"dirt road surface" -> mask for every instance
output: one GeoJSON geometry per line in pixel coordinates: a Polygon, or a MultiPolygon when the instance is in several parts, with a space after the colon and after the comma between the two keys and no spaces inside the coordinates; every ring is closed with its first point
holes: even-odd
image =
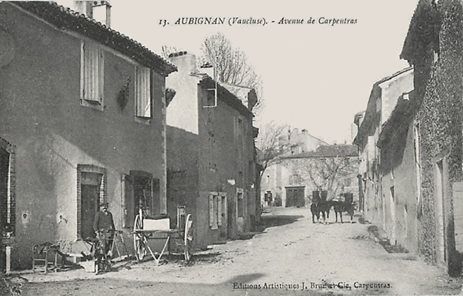
{"type": "Polygon", "coordinates": [[[190,265],[184,267],[180,260],[157,266],[151,261],[139,263],[125,262],[118,264],[115,271],[99,275],[85,273],[82,269],[48,274],[25,274],[21,276],[29,281],[23,285],[22,295],[182,295],[413,295],[444,295],[461,294],[461,279],[448,278],[443,271],[425,263],[415,256],[405,253],[389,253],[380,245],[373,240],[367,230],[368,224],[354,223],[345,223],[313,224],[308,214],[308,209],[273,209],[263,217],[266,228],[251,239],[231,241],[225,244],[213,246],[210,250],[196,255],[190,265]]]}

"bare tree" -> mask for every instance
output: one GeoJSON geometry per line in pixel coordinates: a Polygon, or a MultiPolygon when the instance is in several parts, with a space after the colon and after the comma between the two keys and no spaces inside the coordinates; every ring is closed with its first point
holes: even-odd
{"type": "Polygon", "coordinates": [[[249,87],[255,89],[258,97],[258,101],[255,108],[258,108],[262,102],[262,82],[259,76],[255,72],[252,66],[248,63],[246,55],[242,50],[233,48],[231,42],[221,33],[217,33],[206,38],[202,44],[201,53],[202,53],[201,60],[204,63],[209,63],[215,67],[216,75],[219,82],[223,82],[231,84],[249,87]]]}
{"type": "Polygon", "coordinates": [[[257,137],[256,145],[259,150],[259,160],[262,165],[262,170],[260,173],[260,178],[262,176],[269,165],[277,161],[279,156],[283,154],[286,148],[287,142],[283,140],[288,130],[289,126],[276,124],[275,122],[269,122],[262,127],[259,132],[258,139],[257,137]]]}
{"type": "Polygon", "coordinates": [[[339,189],[342,189],[343,181],[348,177],[356,173],[355,167],[349,157],[315,157],[311,158],[304,158],[291,162],[293,174],[299,175],[303,181],[310,184],[319,191],[326,190],[328,193],[328,199],[334,198],[337,194],[339,189]]]}

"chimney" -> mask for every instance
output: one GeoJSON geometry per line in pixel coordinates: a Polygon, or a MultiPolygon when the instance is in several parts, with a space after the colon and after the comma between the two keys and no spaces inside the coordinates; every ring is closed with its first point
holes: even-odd
{"type": "Polygon", "coordinates": [[[74,9],[81,14],[83,14],[89,18],[93,18],[93,9],[92,2],[90,1],[74,1],[74,9]]]}
{"type": "Polygon", "coordinates": [[[111,24],[111,6],[109,1],[74,1],[74,9],[78,12],[85,15],[89,18],[91,18],[103,23],[109,28],[111,24]]]}
{"type": "Polygon", "coordinates": [[[200,67],[200,72],[206,74],[210,77],[214,79],[215,79],[214,70],[214,69],[213,65],[208,62],[204,64],[200,67]]]}
{"type": "Polygon", "coordinates": [[[189,75],[193,72],[197,72],[196,60],[196,56],[194,54],[190,54],[186,51],[180,51],[182,52],[178,52],[169,54],[169,60],[178,68],[178,72],[181,73],[185,73],[185,74],[189,75]]]}

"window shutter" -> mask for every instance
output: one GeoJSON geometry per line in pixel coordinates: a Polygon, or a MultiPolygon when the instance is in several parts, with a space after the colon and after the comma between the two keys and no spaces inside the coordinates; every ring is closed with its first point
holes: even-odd
{"type": "Polygon", "coordinates": [[[136,98],[135,96],[136,102],[136,116],[147,118],[151,118],[151,72],[149,68],[145,67],[136,67],[136,75],[135,92],[136,98]]]}
{"type": "Polygon", "coordinates": [[[133,189],[133,177],[129,175],[123,175],[122,179],[123,185],[123,227],[125,228],[129,228],[133,227],[135,216],[134,192],[133,189]]]}
{"type": "Polygon", "coordinates": [[[97,102],[101,104],[103,99],[104,83],[104,51],[95,44],[97,43],[87,42],[83,42],[82,49],[82,74],[83,76],[81,80],[82,82],[82,98],[88,101],[93,101],[97,102]]]}
{"type": "Polygon", "coordinates": [[[213,227],[214,223],[214,199],[212,194],[210,195],[209,196],[209,224],[211,228],[213,227]]]}
{"type": "Polygon", "coordinates": [[[221,196],[217,196],[217,225],[220,226],[222,225],[222,198],[221,196]]]}
{"type": "Polygon", "coordinates": [[[223,208],[222,215],[223,219],[222,223],[226,225],[227,225],[228,213],[228,205],[227,196],[225,192],[222,197],[222,204],[223,208]]]}
{"type": "Polygon", "coordinates": [[[96,90],[98,94],[97,98],[100,104],[103,104],[104,90],[104,51],[100,48],[98,48],[98,55],[99,55],[97,60],[98,62],[98,71],[96,80],[98,81],[98,86],[96,90]]]}

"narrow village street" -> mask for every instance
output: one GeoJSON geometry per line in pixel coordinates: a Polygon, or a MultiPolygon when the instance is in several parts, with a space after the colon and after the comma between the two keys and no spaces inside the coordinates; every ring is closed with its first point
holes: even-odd
{"type": "Polygon", "coordinates": [[[46,274],[27,274],[21,275],[29,281],[23,285],[23,295],[215,295],[322,295],[326,294],[371,295],[387,294],[400,295],[439,295],[460,294],[461,283],[446,276],[444,272],[421,261],[414,256],[406,253],[388,253],[374,238],[368,231],[369,224],[360,224],[356,216],[354,223],[335,223],[331,216],[328,224],[313,224],[307,208],[273,208],[263,215],[264,230],[250,239],[233,241],[220,245],[216,245],[206,252],[196,255],[189,266],[183,266],[181,261],[175,262],[171,261],[156,268],[152,260],[141,263],[118,263],[115,271],[99,275],[85,273],[83,269],[46,274]],[[301,290],[304,284],[307,290],[301,290]]]}

